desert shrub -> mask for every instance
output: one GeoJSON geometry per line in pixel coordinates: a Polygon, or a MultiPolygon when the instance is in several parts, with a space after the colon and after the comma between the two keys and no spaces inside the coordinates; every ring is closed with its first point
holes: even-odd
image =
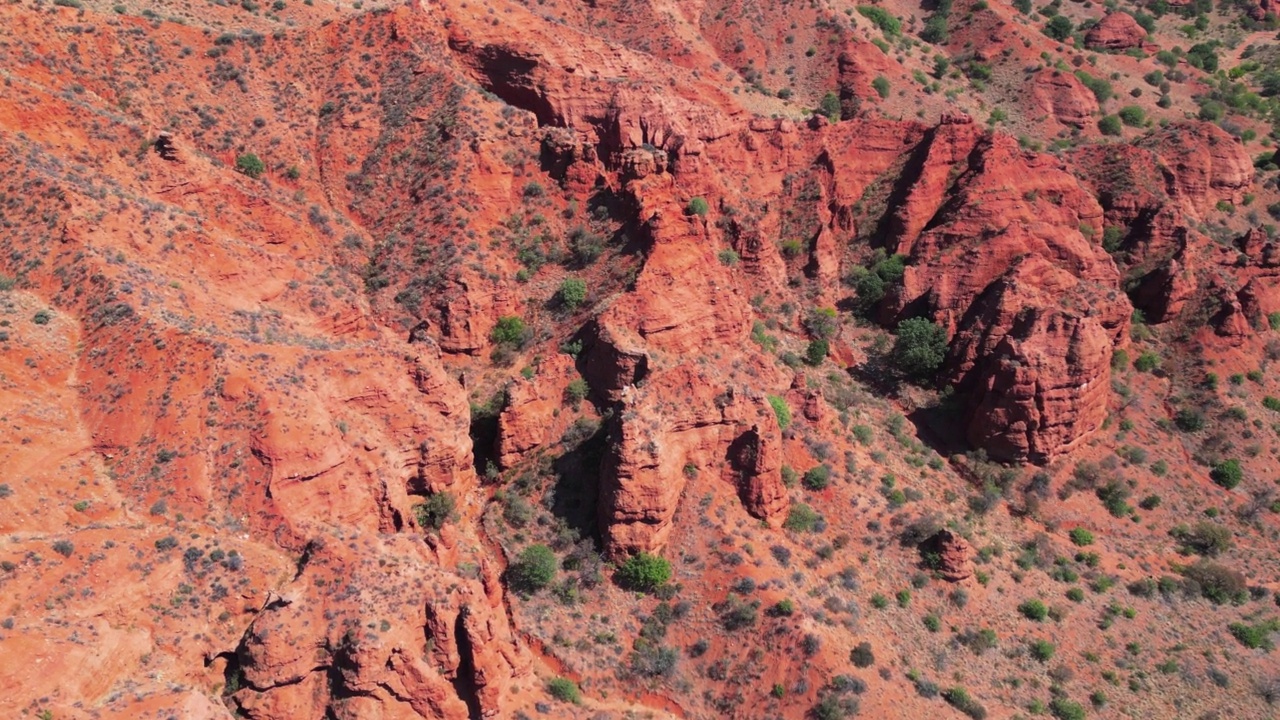
{"type": "Polygon", "coordinates": [[[1184,551],[1194,553],[1208,557],[1216,557],[1230,548],[1232,543],[1232,536],[1230,530],[1224,526],[1212,522],[1202,521],[1189,528],[1184,525],[1177,526],[1170,532],[1180,543],[1184,551]]]}
{"type": "Polygon", "coordinates": [[[895,36],[900,34],[901,30],[901,22],[894,16],[885,9],[875,6],[864,5],[856,7],[859,13],[870,20],[886,35],[895,36]]]}
{"type": "Polygon", "coordinates": [[[1213,467],[1210,473],[1210,477],[1215,483],[1224,488],[1230,490],[1238,486],[1243,479],[1243,471],[1237,459],[1228,459],[1219,462],[1213,467]]]}
{"type": "Polygon", "coordinates": [[[581,699],[579,688],[575,682],[563,677],[555,677],[547,683],[547,692],[554,698],[563,702],[575,704],[579,703],[581,699]]]}
{"type": "Polygon", "coordinates": [[[759,601],[747,601],[735,594],[731,593],[724,602],[718,604],[715,608],[718,613],[721,624],[727,631],[735,631],[753,626],[757,622],[759,601]]]}
{"type": "Polygon", "coordinates": [[[946,332],[944,328],[924,318],[911,318],[901,322],[897,328],[895,341],[891,353],[893,365],[906,376],[918,380],[927,380],[933,377],[944,360],[947,347],[946,332]]]}
{"type": "Polygon", "coordinates": [[[1174,421],[1175,425],[1181,430],[1185,432],[1196,432],[1205,428],[1206,422],[1205,414],[1201,410],[1194,408],[1182,408],[1175,414],[1174,421]]]}
{"type": "Polygon", "coordinates": [[[671,565],[666,559],[660,556],[641,552],[627,559],[618,570],[618,579],[624,587],[642,592],[654,592],[670,580],[672,573],[671,565]]]}
{"type": "Polygon", "coordinates": [[[984,720],[986,713],[985,708],[973,698],[969,694],[965,688],[957,686],[946,690],[941,694],[946,702],[974,720],[984,720]]]}
{"type": "Polygon", "coordinates": [[[871,643],[863,641],[853,648],[850,654],[850,660],[857,668],[867,668],[875,665],[875,659],[871,643]]]}
{"type": "Polygon", "coordinates": [[[824,489],[828,486],[830,481],[831,471],[829,467],[825,465],[819,465],[809,470],[804,474],[802,482],[805,488],[816,491],[824,489]]]}
{"type": "Polygon", "coordinates": [[[872,82],[872,87],[882,99],[886,99],[889,97],[891,88],[889,80],[882,76],[877,76],[872,82]]]}
{"type": "Polygon", "coordinates": [[[1184,577],[1198,586],[1200,594],[1216,604],[1222,604],[1230,602],[1241,602],[1248,597],[1246,582],[1242,573],[1218,563],[1203,559],[1182,570],[1184,577]]]}
{"type": "Polygon", "coordinates": [[[265,166],[263,162],[256,154],[250,153],[240,154],[236,159],[235,166],[237,171],[251,178],[259,178],[265,170],[265,166]]]}
{"type": "Polygon", "coordinates": [[[822,339],[814,339],[809,342],[806,348],[805,355],[805,362],[811,366],[818,366],[825,360],[829,352],[829,341],[822,339]]]}
{"type": "Polygon", "coordinates": [[[778,396],[770,395],[766,398],[775,414],[780,429],[784,430],[790,425],[792,418],[790,409],[785,400],[778,396]]]}
{"type": "Polygon", "coordinates": [[[491,339],[495,344],[522,347],[527,341],[529,337],[529,332],[522,318],[518,316],[501,316],[491,332],[491,339]]]}
{"type": "Polygon", "coordinates": [[[1039,639],[1032,641],[1029,648],[1032,655],[1037,661],[1044,663],[1049,661],[1054,656],[1056,649],[1055,644],[1043,639],[1039,639]]]}
{"type": "Polygon", "coordinates": [[[1043,30],[1044,34],[1055,40],[1062,41],[1066,40],[1071,34],[1074,28],[1073,24],[1070,19],[1062,15],[1054,15],[1045,26],[1043,30]]]}
{"type": "Polygon", "coordinates": [[[424,502],[417,504],[413,506],[414,515],[420,528],[427,529],[439,530],[452,518],[456,505],[455,500],[449,491],[441,491],[429,495],[424,502]]]}
{"type": "Polygon", "coordinates": [[[1077,527],[1070,531],[1069,535],[1071,540],[1075,545],[1083,547],[1094,543],[1094,536],[1090,531],[1084,528],[1077,527]]]}
{"type": "Polygon", "coordinates": [[[689,202],[686,209],[687,213],[691,215],[705,216],[709,211],[709,206],[706,200],[701,197],[694,197],[689,202]]]}
{"type": "Polygon", "coordinates": [[[814,307],[809,310],[803,321],[806,330],[813,338],[828,340],[834,337],[839,327],[837,314],[834,308],[826,307],[814,307]]]}
{"type": "Polygon", "coordinates": [[[670,675],[674,670],[678,660],[678,654],[675,649],[640,638],[636,642],[630,655],[628,665],[633,674],[651,678],[670,675]]]}
{"type": "Polygon", "coordinates": [[[582,378],[576,378],[567,385],[564,392],[564,398],[567,403],[575,408],[584,400],[589,393],[589,387],[586,381],[582,378]]]}
{"type": "Polygon", "coordinates": [[[512,588],[519,592],[534,593],[550,585],[556,576],[558,562],[554,552],[545,544],[533,544],[521,551],[516,560],[509,567],[507,573],[508,581],[512,588]]]}
{"type": "Polygon", "coordinates": [[[825,116],[832,122],[838,122],[841,118],[841,105],[839,96],[829,91],[821,98],[817,112],[825,116]]]}
{"type": "Polygon", "coordinates": [[[1019,612],[1029,619],[1039,622],[1045,620],[1048,616],[1048,609],[1046,605],[1038,599],[1031,599],[1019,605],[1018,608],[1019,612]]]}
{"type": "Polygon", "coordinates": [[[1126,125],[1132,127],[1141,127],[1146,121],[1145,111],[1139,106],[1125,106],[1118,111],[1119,119],[1126,125]]]}
{"type": "Polygon", "coordinates": [[[1086,716],[1084,708],[1078,703],[1061,696],[1052,698],[1049,707],[1050,713],[1058,720],[1083,720],[1086,716]]]}
{"type": "Polygon", "coordinates": [[[1112,136],[1118,136],[1122,134],[1123,130],[1122,123],[1119,117],[1112,115],[1106,115],[1098,121],[1098,126],[1099,130],[1103,135],[1112,136]]]}
{"type": "Polygon", "coordinates": [[[795,532],[812,532],[817,528],[820,517],[814,510],[804,503],[793,504],[783,525],[785,529],[795,532]]]}
{"type": "Polygon", "coordinates": [[[1280,621],[1273,619],[1253,624],[1248,624],[1241,622],[1236,622],[1229,624],[1228,628],[1231,634],[1244,646],[1251,649],[1263,649],[1269,652],[1275,647],[1270,635],[1280,630],[1280,621]]]}
{"type": "Polygon", "coordinates": [[[74,552],[74,545],[71,541],[63,539],[65,540],[59,540],[52,543],[52,548],[54,552],[64,557],[70,557],[74,552]]]}
{"type": "Polygon", "coordinates": [[[567,278],[561,284],[557,292],[557,298],[561,305],[568,311],[572,311],[579,307],[586,300],[587,294],[587,287],[585,282],[578,278],[567,278]]]}

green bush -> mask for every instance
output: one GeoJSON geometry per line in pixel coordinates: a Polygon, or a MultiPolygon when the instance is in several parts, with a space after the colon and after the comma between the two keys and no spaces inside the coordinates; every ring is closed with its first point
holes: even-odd
{"type": "Polygon", "coordinates": [[[829,344],[827,340],[823,339],[814,339],[809,342],[806,348],[805,357],[806,363],[815,367],[821,364],[826,358],[829,352],[829,344]]]}
{"type": "Polygon", "coordinates": [[[1051,700],[1049,708],[1052,715],[1058,720],[1083,720],[1086,716],[1084,708],[1080,704],[1059,695],[1051,700]]]}
{"type": "Polygon", "coordinates": [[[783,526],[786,529],[795,532],[811,532],[817,527],[820,516],[810,507],[803,503],[797,503],[792,505],[783,526]]]}
{"type": "Polygon", "coordinates": [[[518,556],[516,561],[507,570],[508,581],[512,588],[519,592],[534,593],[549,586],[554,579],[557,571],[558,561],[553,551],[545,544],[534,544],[525,548],[518,556]]]}
{"type": "Polygon", "coordinates": [[[259,178],[265,170],[265,166],[263,162],[256,154],[250,153],[246,153],[238,156],[235,164],[237,171],[251,178],[259,178]]]}
{"type": "Polygon", "coordinates": [[[568,278],[563,280],[557,292],[557,298],[563,307],[570,311],[574,310],[578,307],[586,300],[587,292],[587,288],[586,284],[583,280],[576,278],[568,278]]]}
{"type": "Polygon", "coordinates": [[[709,206],[706,200],[701,197],[694,197],[689,202],[686,209],[687,213],[691,215],[706,216],[709,211],[709,206]]]}
{"type": "Polygon", "coordinates": [[[825,465],[820,465],[812,468],[805,473],[803,477],[802,483],[804,487],[810,490],[816,491],[824,489],[828,486],[830,481],[831,471],[829,467],[825,465]]]}
{"type": "Polygon", "coordinates": [[[912,318],[902,321],[898,326],[895,341],[891,353],[892,362],[897,369],[908,377],[917,380],[929,380],[934,376],[944,360],[947,348],[946,332],[944,328],[924,318],[912,318]]]}
{"type": "Polygon", "coordinates": [[[1207,423],[1203,412],[1195,408],[1182,408],[1175,414],[1174,421],[1175,425],[1181,430],[1185,432],[1195,432],[1203,429],[1207,423]]]}
{"type": "Polygon", "coordinates": [[[870,643],[863,641],[858,644],[851,652],[850,657],[851,662],[857,667],[865,669],[874,665],[875,661],[873,649],[870,643]]]}
{"type": "Polygon", "coordinates": [[[1255,624],[1248,624],[1240,622],[1231,623],[1228,627],[1231,634],[1244,646],[1251,649],[1263,649],[1269,652],[1275,647],[1270,635],[1280,630],[1280,621],[1273,619],[1255,624]]]}
{"type": "Polygon", "coordinates": [[[522,347],[528,339],[528,332],[523,319],[518,316],[502,316],[498,320],[491,333],[491,339],[495,344],[517,347],[522,347]]]}
{"type": "Polygon", "coordinates": [[[1229,459],[1218,462],[1212,469],[1209,476],[1215,483],[1224,488],[1230,490],[1238,486],[1243,479],[1243,471],[1237,459],[1229,459]]]}
{"type": "Polygon", "coordinates": [[[560,677],[555,677],[547,683],[547,692],[554,698],[560,701],[575,704],[580,702],[581,698],[579,689],[576,683],[566,678],[560,677]]]}
{"type": "Polygon", "coordinates": [[[1208,557],[1215,557],[1230,549],[1232,542],[1232,535],[1228,527],[1207,521],[1201,521],[1189,528],[1183,524],[1173,528],[1170,533],[1181,545],[1183,551],[1189,552],[1208,557]]]}
{"type": "Polygon", "coordinates": [[[1094,536],[1090,531],[1084,528],[1078,527],[1070,531],[1069,535],[1072,542],[1076,545],[1081,547],[1091,545],[1094,541],[1094,536]]]}
{"type": "Polygon", "coordinates": [[[1118,136],[1122,134],[1123,130],[1120,118],[1114,115],[1108,115],[1098,121],[1098,126],[1099,130],[1103,135],[1114,136],[1118,136]]]}
{"type": "Polygon", "coordinates": [[[1202,559],[1194,564],[1182,569],[1183,576],[1199,586],[1200,594],[1215,604],[1234,603],[1243,603],[1248,597],[1247,585],[1244,575],[1238,571],[1216,562],[1202,559]]]}
{"type": "Polygon", "coordinates": [[[1054,656],[1056,649],[1055,644],[1043,639],[1036,639],[1030,645],[1030,651],[1033,657],[1038,661],[1044,663],[1049,661],[1054,656]]]}
{"type": "Polygon", "coordinates": [[[1134,368],[1140,372],[1151,372],[1159,368],[1161,362],[1159,356],[1153,352],[1144,350],[1134,362],[1134,368]]]}
{"type": "Polygon", "coordinates": [[[723,249],[718,254],[718,259],[722,265],[729,267],[736,265],[739,262],[740,258],[737,252],[732,249],[723,249]]]}
{"type": "Polygon", "coordinates": [[[671,579],[672,572],[671,565],[666,559],[660,556],[641,552],[629,558],[619,567],[617,575],[621,584],[629,589],[647,593],[655,591],[671,579]]]}
{"type": "Polygon", "coordinates": [[[872,82],[872,87],[883,100],[889,98],[891,86],[889,80],[882,76],[877,76],[872,82]]]}
{"type": "Polygon", "coordinates": [[[71,541],[65,540],[59,540],[52,543],[52,548],[54,552],[65,557],[70,557],[74,552],[74,545],[71,541]]]}
{"type": "Polygon", "coordinates": [[[589,393],[589,387],[586,381],[582,378],[576,378],[567,385],[564,394],[564,398],[569,405],[575,408],[584,400],[589,393]]]}
{"type": "Polygon", "coordinates": [[[1082,70],[1078,70],[1074,73],[1080,81],[1092,92],[1099,103],[1104,103],[1113,96],[1113,89],[1110,83],[1106,79],[1093,76],[1082,70]]]}
{"type": "Polygon", "coordinates": [[[945,701],[974,720],[983,720],[986,716],[986,709],[968,694],[966,689],[962,687],[954,687],[943,691],[942,695],[945,701]]]}
{"type": "Polygon", "coordinates": [[[1025,617],[1034,621],[1041,622],[1048,617],[1048,609],[1046,605],[1038,599],[1031,599],[1019,605],[1018,610],[1025,617]]]}
{"type": "Polygon", "coordinates": [[[779,396],[769,395],[767,398],[770,405],[775,414],[780,429],[784,430],[790,425],[792,418],[790,409],[785,400],[779,396]]]}
{"type": "Polygon", "coordinates": [[[1135,127],[1141,127],[1146,121],[1145,111],[1139,106],[1132,105],[1123,107],[1117,112],[1120,119],[1126,126],[1135,127]]]}
{"type": "Polygon", "coordinates": [[[840,98],[833,92],[829,91],[821,98],[817,112],[825,116],[832,122],[838,122],[842,116],[840,98]]]}
{"type": "Polygon", "coordinates": [[[857,7],[857,11],[862,15],[870,20],[886,35],[895,36],[901,34],[901,22],[894,16],[887,11],[879,7],[863,5],[857,7]]]}
{"type": "Polygon", "coordinates": [[[1074,27],[1070,19],[1062,15],[1056,15],[1046,24],[1043,30],[1044,34],[1055,40],[1063,41],[1070,37],[1074,27]]]}
{"type": "Polygon", "coordinates": [[[452,518],[456,504],[452,494],[447,491],[442,491],[431,494],[424,502],[413,506],[414,514],[420,528],[439,530],[452,518]]]}

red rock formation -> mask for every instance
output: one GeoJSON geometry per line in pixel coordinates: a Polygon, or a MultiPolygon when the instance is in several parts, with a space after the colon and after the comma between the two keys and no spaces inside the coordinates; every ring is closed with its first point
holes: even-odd
{"type": "Polygon", "coordinates": [[[1060,123],[1080,128],[1084,128],[1093,122],[1099,108],[1095,95],[1074,74],[1046,67],[1035,75],[1031,87],[1031,99],[1035,106],[1043,113],[1051,116],[1060,123]]]}
{"type": "Polygon", "coordinates": [[[1167,190],[1170,195],[1184,202],[1189,211],[1201,216],[1222,200],[1238,205],[1253,182],[1254,170],[1251,158],[1240,142],[1214,124],[1205,122],[1185,122],[1171,125],[1156,131],[1139,142],[1139,147],[1151,149],[1169,169],[1172,177],[1172,184],[1167,190]]]}
{"type": "Polygon", "coordinates": [[[964,537],[947,529],[943,529],[925,541],[926,550],[939,556],[939,572],[944,579],[951,582],[958,582],[973,576],[974,572],[973,549],[964,537]]]}
{"type": "Polygon", "coordinates": [[[693,366],[681,365],[653,377],[640,388],[629,388],[622,396],[622,405],[614,425],[614,442],[603,466],[599,516],[608,555],[617,556],[660,550],[666,543],[677,506],[687,482],[705,483],[720,474],[732,480],[751,513],[771,522],[777,522],[788,506],[779,473],[779,431],[776,418],[763,397],[743,397],[733,389],[714,384],[693,366]],[[696,480],[691,480],[689,468],[696,468],[696,480]]]}
{"type": "Polygon", "coordinates": [[[1092,28],[1087,33],[1085,39],[1086,46],[1093,49],[1110,50],[1116,51],[1141,46],[1148,34],[1128,12],[1110,12],[1092,28]]]}
{"type": "Polygon", "coordinates": [[[1110,328],[1103,325],[1128,305],[1116,290],[1081,281],[1042,259],[1030,255],[1019,261],[984,293],[960,327],[948,355],[946,375],[964,398],[969,412],[967,424],[969,440],[999,459],[1045,462],[1067,450],[1099,426],[1106,415],[1113,339],[1127,330],[1127,318],[1110,328]]]}
{"type": "Polygon", "coordinates": [[[453,575],[439,567],[421,542],[410,536],[391,536],[375,540],[366,535],[358,544],[339,541],[315,541],[306,547],[297,577],[269,599],[244,636],[227,671],[238,690],[231,695],[237,711],[250,718],[320,717],[336,704],[355,717],[397,717],[470,718],[478,711],[487,717],[499,715],[507,688],[504,679],[529,671],[529,654],[514,641],[501,607],[478,582],[453,575]],[[395,557],[400,571],[390,578],[379,571],[379,558],[395,557]]]}

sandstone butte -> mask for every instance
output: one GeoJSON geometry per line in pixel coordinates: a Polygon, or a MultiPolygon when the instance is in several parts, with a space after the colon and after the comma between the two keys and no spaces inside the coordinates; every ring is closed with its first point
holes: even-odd
{"type": "Polygon", "coordinates": [[[1280,286],[1274,84],[1276,15],[1268,1],[1221,8],[1054,5],[1071,27],[998,0],[970,7],[618,0],[207,3],[20,0],[0,7],[0,633],[0,706],[6,717],[198,719],[1004,717],[1270,717],[1280,696],[1277,524],[1280,286]]]}

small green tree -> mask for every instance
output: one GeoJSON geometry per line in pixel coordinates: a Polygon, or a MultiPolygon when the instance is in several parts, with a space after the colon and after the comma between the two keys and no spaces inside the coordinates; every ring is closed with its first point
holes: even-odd
{"type": "Polygon", "coordinates": [[[518,555],[517,559],[508,569],[507,573],[509,585],[519,592],[534,593],[550,585],[556,574],[558,562],[554,552],[545,544],[534,544],[527,547],[518,555]]]}
{"type": "Polygon", "coordinates": [[[562,306],[567,310],[571,312],[577,308],[586,300],[587,292],[587,287],[585,282],[578,278],[566,278],[561,284],[557,292],[557,298],[562,306]]]}
{"type": "Polygon", "coordinates": [[[578,704],[581,700],[580,692],[576,683],[564,677],[556,677],[549,681],[547,685],[547,691],[554,698],[560,701],[574,704],[578,704]]]}
{"type": "Polygon", "coordinates": [[[1132,127],[1141,127],[1146,121],[1145,111],[1140,106],[1133,105],[1123,107],[1118,111],[1118,115],[1121,121],[1126,125],[1132,127]]]}
{"type": "Polygon", "coordinates": [[[823,339],[815,339],[810,341],[806,349],[805,358],[806,363],[812,366],[818,366],[825,360],[829,352],[829,344],[827,340],[823,339]]]}
{"type": "Polygon", "coordinates": [[[1074,28],[1073,24],[1070,19],[1062,15],[1056,15],[1048,21],[1044,29],[1044,34],[1058,41],[1065,41],[1071,34],[1074,28]]]}
{"type": "Polygon", "coordinates": [[[1210,476],[1215,483],[1226,489],[1230,490],[1238,486],[1243,479],[1243,471],[1238,459],[1227,459],[1216,464],[1211,471],[1210,476]]]}
{"type": "Polygon", "coordinates": [[[689,202],[686,209],[687,213],[691,215],[706,216],[709,211],[709,206],[706,200],[701,197],[694,197],[689,202]]]}
{"type": "Polygon", "coordinates": [[[265,166],[263,162],[256,154],[250,153],[245,153],[238,156],[236,160],[236,167],[237,171],[251,178],[258,178],[265,170],[265,166]]]}
{"type": "Polygon", "coordinates": [[[889,97],[891,88],[889,80],[882,76],[877,76],[872,82],[872,87],[882,99],[886,99],[889,97]]]}
{"type": "Polygon", "coordinates": [[[802,483],[806,489],[817,491],[824,489],[829,485],[831,473],[830,468],[825,465],[818,465],[806,472],[803,477],[802,483]]]}
{"type": "Polygon", "coordinates": [[[942,327],[924,318],[911,318],[901,322],[898,327],[895,341],[891,353],[891,359],[895,367],[909,378],[917,380],[929,380],[934,376],[944,360],[947,347],[946,332],[942,327]]]}
{"type": "Polygon", "coordinates": [[[1048,609],[1046,605],[1038,599],[1031,599],[1019,605],[1018,608],[1019,612],[1029,619],[1040,622],[1046,619],[1048,615],[1048,609]]]}
{"type": "Polygon", "coordinates": [[[817,112],[827,117],[832,122],[838,122],[841,118],[841,105],[839,97],[833,92],[829,91],[821,98],[817,112]]]}
{"type": "Polygon", "coordinates": [[[498,320],[491,333],[491,339],[495,344],[519,347],[527,341],[527,330],[523,319],[518,316],[502,316],[498,320]]]}
{"type": "Polygon", "coordinates": [[[1107,115],[1098,121],[1098,126],[1099,130],[1103,135],[1114,136],[1120,136],[1123,131],[1121,119],[1114,115],[1107,115]]]}
{"type": "Polygon", "coordinates": [[[432,494],[422,503],[413,506],[415,517],[420,528],[439,530],[451,519],[455,510],[456,504],[452,494],[446,491],[441,491],[432,494]]]}
{"type": "Polygon", "coordinates": [[[1069,534],[1071,540],[1075,545],[1083,547],[1094,543],[1094,535],[1088,530],[1082,527],[1078,527],[1071,530],[1069,534]]]}
{"type": "Polygon", "coordinates": [[[617,576],[622,585],[630,589],[648,593],[655,591],[671,579],[672,571],[669,561],[660,556],[641,552],[627,559],[618,570],[617,576]]]}

